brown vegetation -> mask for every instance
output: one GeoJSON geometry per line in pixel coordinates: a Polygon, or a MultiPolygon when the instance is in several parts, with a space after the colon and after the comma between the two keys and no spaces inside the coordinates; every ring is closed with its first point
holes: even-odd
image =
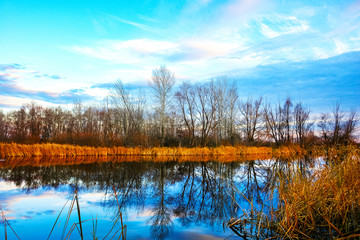
{"type": "Polygon", "coordinates": [[[339,237],[351,237],[360,236],[360,179],[359,175],[360,169],[360,153],[358,148],[348,147],[349,154],[341,156],[346,158],[340,161],[337,154],[331,156],[334,161],[309,177],[305,177],[300,171],[280,182],[279,195],[282,204],[277,212],[278,220],[278,229],[283,236],[287,235],[297,238],[312,237],[319,236],[328,238],[339,237]]]}
{"type": "Polygon", "coordinates": [[[116,163],[125,162],[144,162],[148,161],[155,162],[167,162],[171,161],[184,162],[206,162],[213,161],[225,163],[227,162],[244,161],[264,160],[268,159],[272,157],[272,155],[264,154],[253,154],[251,155],[238,155],[204,156],[136,156],[74,156],[70,157],[58,156],[45,157],[47,156],[35,157],[12,157],[8,158],[4,161],[0,162],[0,168],[13,168],[21,166],[50,166],[71,165],[86,164],[108,162],[116,163]]]}
{"type": "MultiPolygon", "coordinates": [[[[133,148],[121,147],[114,147],[110,148],[100,147],[97,148],[93,147],[54,144],[36,144],[30,145],[11,143],[12,144],[0,143],[0,157],[4,158],[11,157],[26,157],[49,156],[65,156],[69,157],[80,156],[173,156],[177,157],[184,156],[227,156],[234,155],[232,156],[249,155],[267,155],[271,156],[273,152],[272,148],[268,147],[253,147],[239,146],[235,147],[229,146],[225,146],[213,148],[204,147],[186,148],[179,147],[175,148],[163,147],[146,148],[138,147],[133,148]]],[[[275,153],[280,154],[289,154],[291,150],[283,150],[287,147],[282,147],[282,151],[275,153]]]]}
{"type": "Polygon", "coordinates": [[[277,171],[279,185],[276,189],[278,207],[270,205],[267,215],[263,209],[259,210],[252,208],[251,213],[245,217],[230,220],[229,225],[238,235],[242,236],[247,234],[242,226],[252,224],[253,228],[253,236],[277,236],[287,239],[352,239],[360,236],[360,148],[352,146],[340,146],[335,148],[329,148],[317,149],[319,153],[323,154],[326,164],[310,173],[302,171],[301,167],[293,166],[284,171],[284,169],[277,171]]]}

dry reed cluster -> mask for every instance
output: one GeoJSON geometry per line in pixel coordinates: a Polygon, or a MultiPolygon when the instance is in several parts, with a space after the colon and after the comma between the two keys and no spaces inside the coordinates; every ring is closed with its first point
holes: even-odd
{"type": "MultiPolygon", "coordinates": [[[[238,147],[225,146],[213,148],[204,147],[202,148],[198,147],[194,148],[171,148],[163,147],[147,148],[137,147],[133,148],[119,147],[106,148],[102,147],[97,148],[91,147],[54,144],[38,144],[28,145],[12,143],[0,143],[0,158],[11,157],[24,157],[47,156],[105,156],[174,156],[178,157],[183,156],[220,156],[259,155],[271,155],[273,152],[272,148],[268,147],[256,147],[236,146],[238,147]]],[[[294,154],[288,148],[284,147],[279,150],[275,150],[276,155],[287,154],[294,154]]]]}
{"type": "Polygon", "coordinates": [[[288,144],[290,145],[284,145],[277,148],[273,151],[274,156],[279,157],[290,157],[302,155],[306,154],[306,150],[302,148],[298,145],[292,144],[288,144]]]}
{"type": "Polygon", "coordinates": [[[167,162],[171,161],[186,162],[202,162],[215,161],[224,163],[229,162],[241,161],[264,160],[268,159],[272,157],[272,155],[262,154],[257,155],[253,154],[251,155],[244,155],[240,156],[236,155],[205,156],[200,156],[196,157],[192,156],[156,156],[72,156],[68,157],[60,156],[56,156],[18,157],[9,157],[4,161],[0,162],[0,168],[13,168],[21,166],[45,166],[68,165],[89,164],[93,163],[110,162],[118,163],[121,162],[142,162],[146,161],[157,162],[167,162]]]}
{"type": "Polygon", "coordinates": [[[309,177],[304,176],[299,170],[293,175],[280,180],[279,195],[280,203],[280,207],[277,213],[278,223],[277,231],[281,233],[281,235],[293,238],[331,238],[335,237],[346,238],[360,237],[360,159],[359,148],[349,147],[341,147],[337,153],[335,149],[329,149],[332,154],[329,164],[309,177]]]}
{"type": "Polygon", "coordinates": [[[267,215],[263,209],[264,205],[260,210],[256,208],[251,204],[251,211],[238,218],[230,220],[228,226],[236,233],[240,236],[259,238],[265,238],[270,237],[286,239],[360,239],[360,148],[352,146],[339,146],[328,148],[321,148],[317,149],[317,153],[322,153],[324,157],[325,165],[320,168],[316,169],[311,173],[290,164],[286,171],[282,170],[277,170],[278,182],[278,186],[275,190],[278,204],[276,208],[272,205],[268,206],[267,215]]]}

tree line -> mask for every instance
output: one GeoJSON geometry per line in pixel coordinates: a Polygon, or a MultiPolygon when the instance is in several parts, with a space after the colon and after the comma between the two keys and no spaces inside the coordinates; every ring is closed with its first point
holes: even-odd
{"type": "Polygon", "coordinates": [[[134,95],[127,89],[120,80],[116,81],[111,92],[99,106],[87,106],[79,101],[75,101],[72,109],[45,107],[33,103],[27,104],[16,110],[4,113],[0,109],[0,142],[31,143],[55,143],[94,146],[132,146],[152,147],[157,146],[184,146],[188,147],[203,146],[236,145],[240,144],[251,145],[280,145],[294,143],[304,146],[310,144],[347,144],[353,141],[357,122],[357,116],[355,110],[346,112],[341,109],[340,103],[336,103],[331,112],[321,114],[317,117],[311,116],[311,110],[301,102],[293,102],[290,97],[281,102],[275,104],[266,102],[262,97],[244,99],[239,96],[236,84],[225,77],[219,77],[204,83],[196,83],[184,82],[175,87],[175,75],[163,65],[153,71],[151,80],[149,84],[151,91],[150,102],[143,93],[134,95]]]}

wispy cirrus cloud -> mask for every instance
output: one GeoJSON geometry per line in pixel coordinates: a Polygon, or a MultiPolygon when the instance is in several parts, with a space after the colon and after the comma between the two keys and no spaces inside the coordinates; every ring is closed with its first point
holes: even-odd
{"type": "MultiPolygon", "coordinates": [[[[234,68],[251,68],[261,64],[270,64],[288,61],[302,61],[310,59],[319,59],[355,50],[342,40],[327,39],[322,32],[321,35],[310,20],[316,14],[317,8],[309,8],[293,11],[289,14],[279,13],[270,13],[263,9],[272,5],[263,1],[240,1],[234,0],[218,6],[218,11],[210,21],[198,23],[193,27],[198,30],[196,35],[182,37],[180,38],[175,34],[168,33],[166,38],[135,38],[128,40],[105,40],[98,41],[91,45],[83,46],[79,45],[64,47],[68,51],[117,64],[123,64],[120,68],[136,65],[139,71],[163,64],[170,64],[174,69],[186,72],[185,77],[198,77],[202,71],[204,78],[234,68]]],[[[153,28],[148,25],[112,16],[113,19],[146,31],[153,28]]],[[[173,28],[169,27],[168,31],[176,32],[181,26],[175,24],[173,28]]],[[[156,32],[166,33],[166,30],[157,29],[156,32]]],[[[182,18],[186,17],[189,11],[184,11],[182,18]]],[[[199,7],[191,11],[201,11],[201,7],[199,7]]],[[[203,6],[213,3],[209,2],[203,6]]]]}
{"type": "Polygon", "coordinates": [[[65,47],[66,50],[76,53],[91,57],[114,62],[116,63],[133,64],[139,63],[166,52],[176,51],[177,47],[177,44],[169,41],[158,40],[148,39],[134,39],[125,41],[121,40],[104,40],[100,41],[93,46],[79,46],[65,47]]]}
{"type": "MultiPolygon", "coordinates": [[[[144,31],[160,35],[163,35],[160,33],[164,32],[159,28],[153,27],[149,25],[141,23],[128,20],[124,19],[114,15],[106,13],[103,15],[109,19],[113,20],[129,25],[133,26],[144,31]]],[[[141,18],[148,21],[150,19],[144,19],[144,17],[141,18]]],[[[153,23],[155,22],[157,21],[153,21],[153,23]]]]}

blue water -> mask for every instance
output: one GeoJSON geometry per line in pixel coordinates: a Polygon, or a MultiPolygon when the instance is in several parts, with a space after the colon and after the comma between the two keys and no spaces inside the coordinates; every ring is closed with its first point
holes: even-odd
{"type": "MultiPolygon", "coordinates": [[[[64,239],[74,224],[79,222],[78,213],[75,205],[66,226],[66,218],[76,189],[78,193],[84,239],[94,239],[93,234],[101,240],[113,229],[106,239],[111,239],[113,235],[118,239],[121,227],[120,221],[115,221],[119,217],[118,202],[121,207],[123,221],[126,226],[127,239],[231,239],[237,236],[225,225],[231,218],[240,216],[249,209],[249,200],[255,205],[267,204],[268,193],[273,180],[273,160],[258,161],[224,163],[216,162],[140,162],[107,162],[84,164],[41,166],[25,166],[1,163],[0,168],[0,202],[5,217],[20,239],[46,239],[51,234],[50,239],[64,239]],[[51,230],[58,216],[60,217],[51,233],[51,230]],[[117,193],[118,203],[115,198],[113,187],[117,193]],[[63,213],[59,213],[64,206],[63,213]]],[[[8,239],[18,239],[7,224],[6,230],[8,239]]],[[[71,233],[69,239],[80,239],[80,232],[76,228],[71,233]]],[[[0,227],[0,236],[6,235],[3,221],[0,227]]]]}

